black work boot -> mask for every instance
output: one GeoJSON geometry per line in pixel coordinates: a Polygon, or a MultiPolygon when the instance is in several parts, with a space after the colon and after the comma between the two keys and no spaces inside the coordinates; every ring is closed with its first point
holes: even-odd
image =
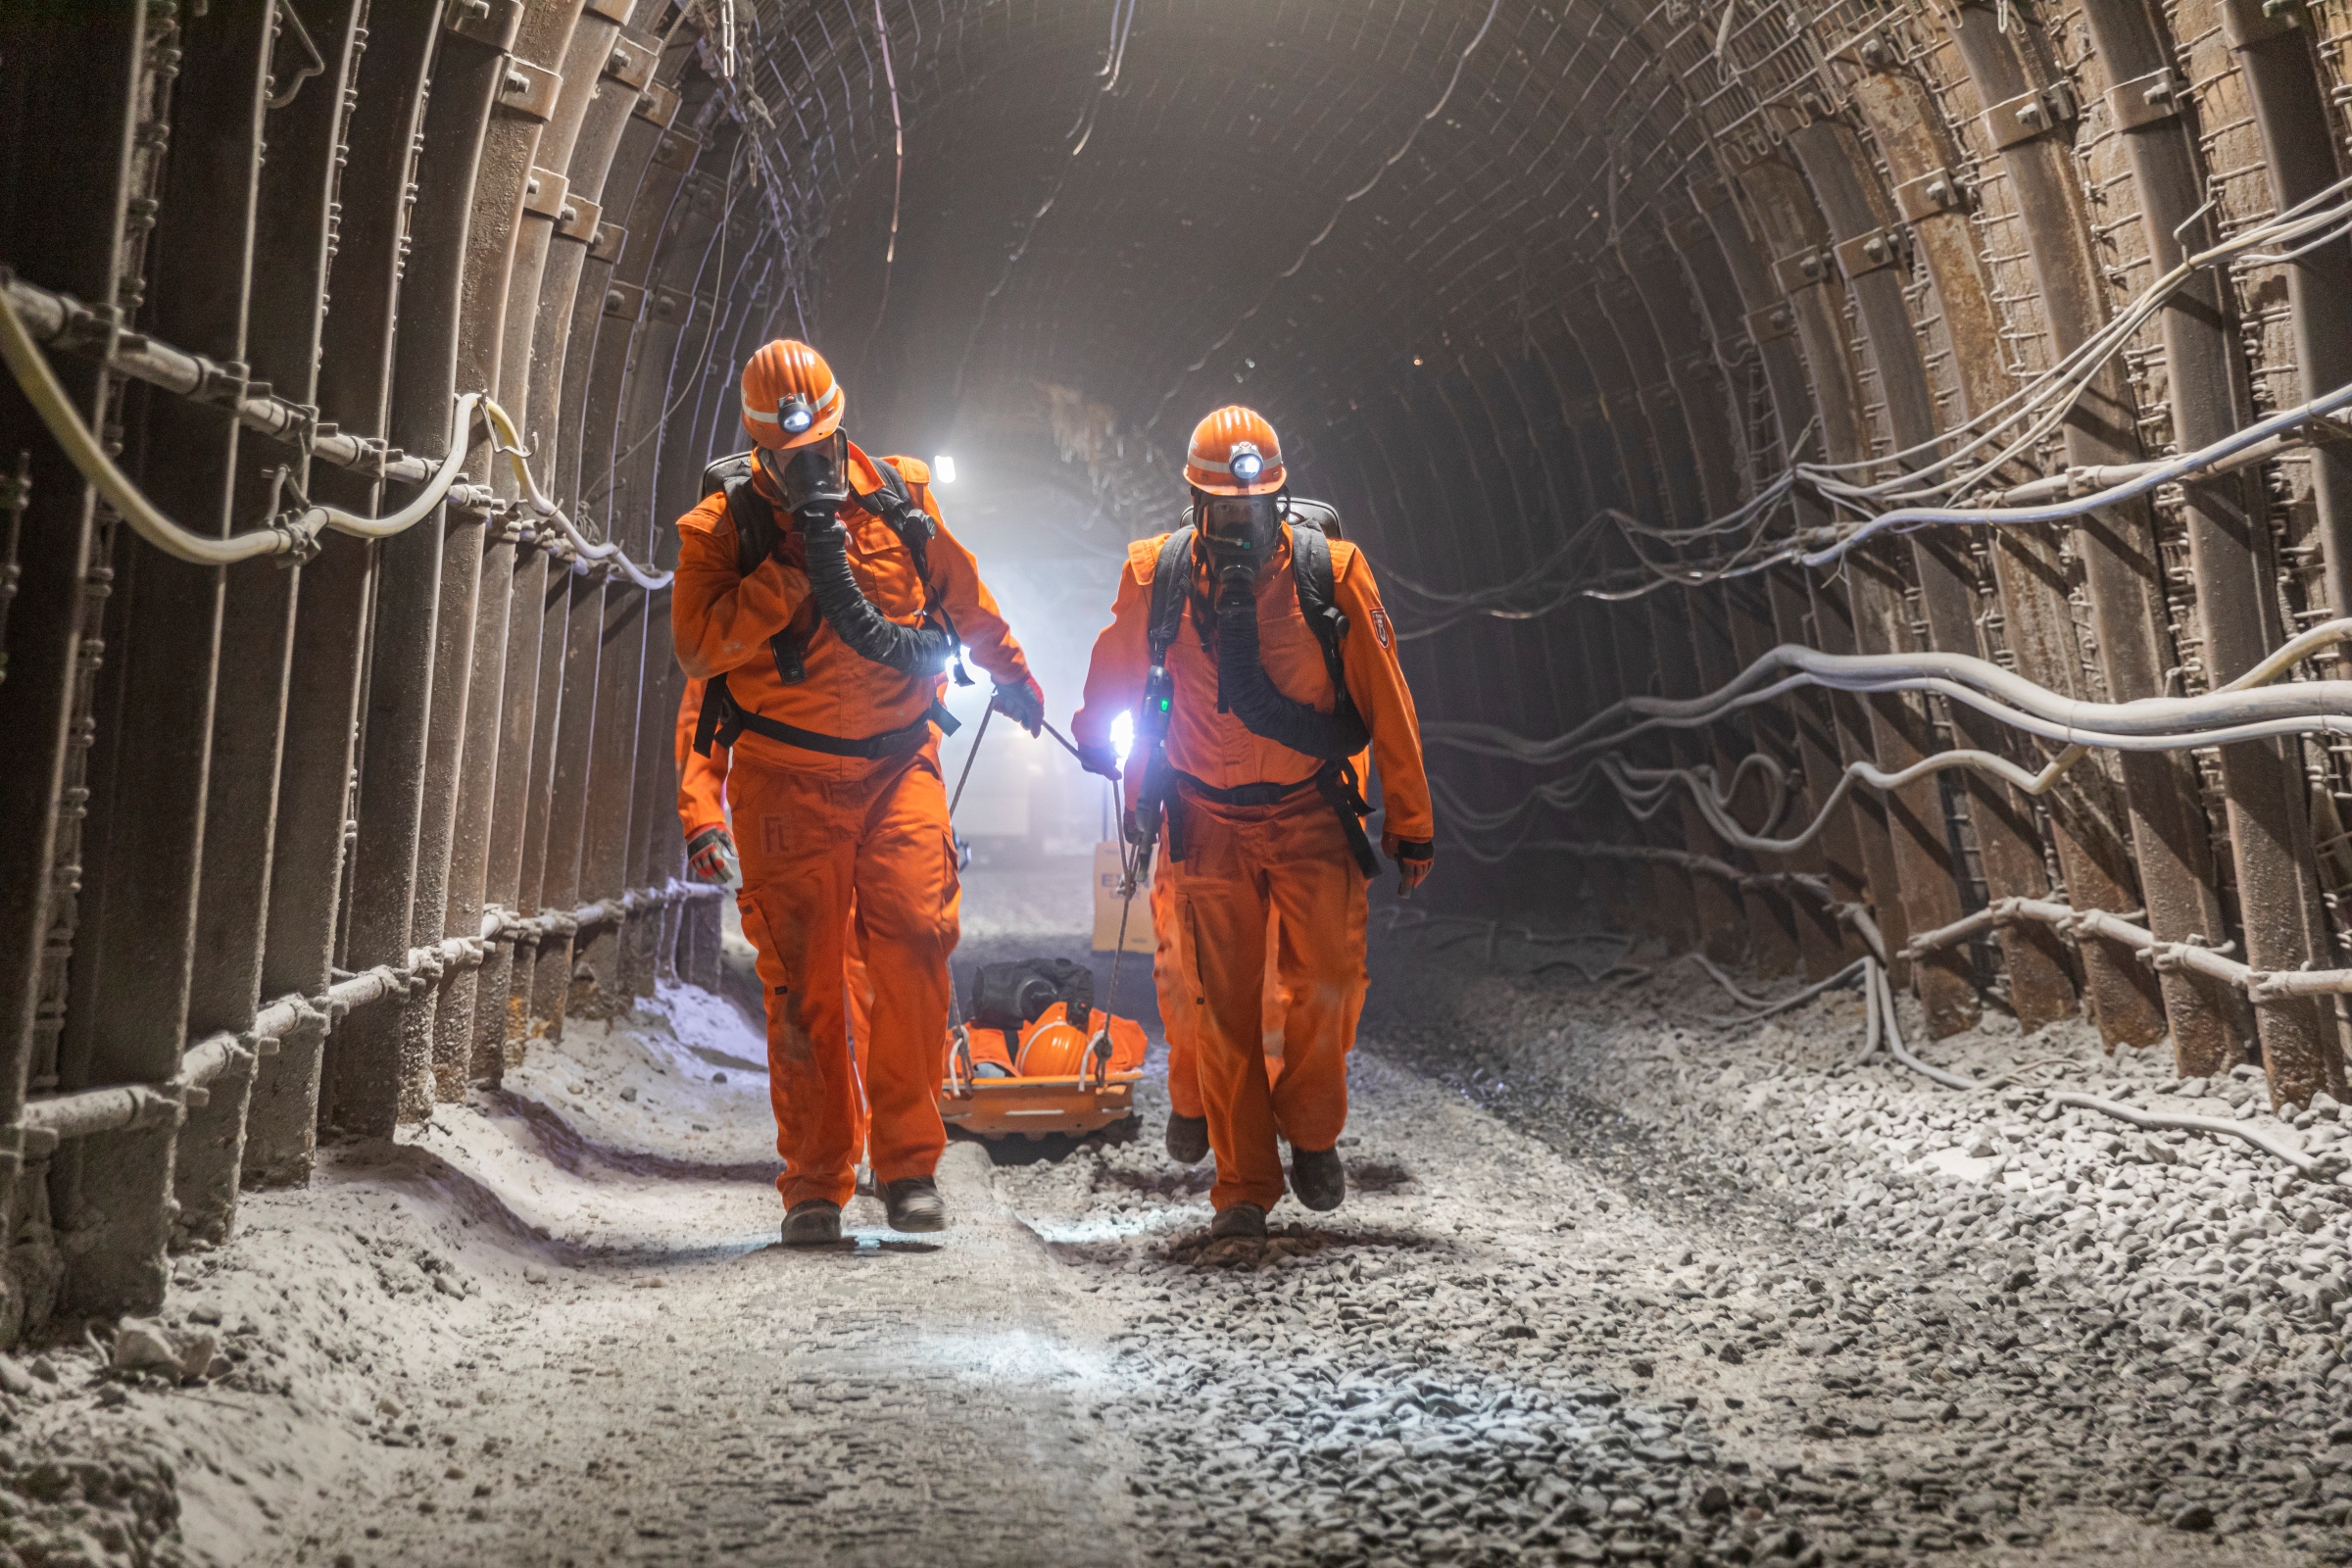
{"type": "Polygon", "coordinates": [[[1345,1173],[1343,1163],[1335,1149],[1316,1152],[1303,1150],[1293,1146],[1290,1173],[1292,1191],[1308,1209],[1328,1212],[1341,1206],[1345,1196],[1345,1173]]]}
{"type": "Polygon", "coordinates": [[[890,1228],[901,1233],[936,1232],[947,1228],[947,1216],[933,1176],[906,1177],[881,1185],[890,1228]]]}
{"type": "Polygon", "coordinates": [[[810,1247],[829,1246],[841,1240],[841,1205],[825,1200],[808,1200],[793,1205],[788,1210],[782,1225],[782,1245],[789,1247],[810,1247]]]}
{"type": "Polygon", "coordinates": [[[1179,1164],[1188,1166],[1198,1163],[1209,1151],[1206,1118],[1185,1116],[1171,1111],[1166,1127],[1165,1146],[1168,1155],[1179,1164]]]}
{"type": "Polygon", "coordinates": [[[1235,1238],[1261,1239],[1266,1236],[1265,1209],[1256,1203],[1239,1202],[1217,1211],[1209,1232],[1211,1238],[1220,1240],[1235,1238]]]}

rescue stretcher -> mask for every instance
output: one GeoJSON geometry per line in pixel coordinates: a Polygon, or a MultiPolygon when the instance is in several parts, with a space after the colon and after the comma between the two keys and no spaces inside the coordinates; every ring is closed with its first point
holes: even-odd
{"type": "Polygon", "coordinates": [[[1018,1135],[1033,1141],[1050,1135],[1082,1136],[1134,1116],[1134,1086],[1142,1077],[1147,1043],[1140,1023],[1092,1009],[1085,1030],[1068,1021],[1066,1004],[1057,1002],[1016,1032],[960,1023],[951,1031],[948,1066],[940,1097],[941,1117],[950,1126],[989,1139],[1018,1135]],[[1107,1056],[1093,1048],[1097,1037],[1107,1037],[1107,1056]]]}

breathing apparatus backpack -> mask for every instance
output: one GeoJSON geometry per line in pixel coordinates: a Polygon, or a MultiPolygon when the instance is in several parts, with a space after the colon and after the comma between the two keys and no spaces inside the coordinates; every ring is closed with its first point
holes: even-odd
{"type": "MultiPolygon", "coordinates": [[[[1326,503],[1293,499],[1285,518],[1291,525],[1292,579],[1302,616],[1315,636],[1336,694],[1335,711],[1327,716],[1275,691],[1265,712],[1248,705],[1231,708],[1251,731],[1323,760],[1315,774],[1297,785],[1257,783],[1223,789],[1183,774],[1183,781],[1195,792],[1228,806],[1270,805],[1310,784],[1330,804],[1344,826],[1353,858],[1367,879],[1377,874],[1381,865],[1361,823],[1370,812],[1351,761],[1371,738],[1346,683],[1344,652],[1348,620],[1338,605],[1329,537],[1342,536],[1337,511],[1326,503]],[[1311,725],[1298,720],[1298,709],[1312,716],[1311,725]]],[[[1174,691],[1166,657],[1179,637],[1188,602],[1204,651],[1209,648],[1210,610],[1193,585],[1194,525],[1187,523],[1168,535],[1155,562],[1148,633],[1150,664],[1143,727],[1149,755],[1132,832],[1154,837],[1164,809],[1171,858],[1184,859],[1181,798],[1177,790],[1178,772],[1165,757],[1165,741],[1174,691]]],[[[1230,707],[1225,679],[1226,650],[1219,649],[1221,711],[1230,707]]],[[[1250,675],[1269,693],[1273,686],[1251,652],[1250,675]]]]}
{"type": "Polygon", "coordinates": [[[1068,1017],[1085,1019],[1093,1009],[1095,978],[1091,968],[1066,959],[1041,957],[978,965],[970,981],[966,1021],[975,1026],[1016,1032],[1035,1021],[1056,1003],[1066,1005],[1068,1017]]]}
{"type": "MultiPolygon", "coordinates": [[[[706,682],[705,702],[697,721],[695,751],[708,757],[712,745],[730,748],[743,730],[830,755],[875,758],[903,755],[921,747],[933,722],[952,735],[961,723],[937,702],[910,726],[857,740],[822,735],[767,719],[740,707],[721,673],[706,682]]],[[[738,577],[748,578],[773,552],[788,531],[775,507],[756,488],[754,453],[747,451],[715,460],[703,470],[703,495],[721,493],[736,530],[738,577]]],[[[974,683],[963,665],[954,624],[930,576],[927,546],[936,531],[927,511],[889,460],[874,463],[882,480],[880,490],[852,494],[856,502],[887,523],[906,550],[924,589],[928,613],[943,620],[951,643],[958,647],[954,669],[958,685],[974,683]]],[[[807,680],[806,652],[818,626],[819,612],[813,593],[768,643],[780,683],[791,687],[807,680]]]]}

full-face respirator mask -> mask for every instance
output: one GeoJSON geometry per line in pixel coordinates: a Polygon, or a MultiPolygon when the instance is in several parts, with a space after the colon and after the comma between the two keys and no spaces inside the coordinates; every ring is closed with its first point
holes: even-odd
{"type": "Polygon", "coordinates": [[[1254,581],[1278,539],[1283,507],[1281,494],[1231,497],[1196,493],[1197,527],[1208,554],[1211,570],[1220,590],[1229,585],[1246,587],[1254,581]]]}
{"type": "Polygon", "coordinates": [[[843,436],[837,432],[832,438],[781,453],[760,448],[756,457],[782,499],[784,510],[807,522],[830,522],[851,494],[847,481],[843,436]]]}

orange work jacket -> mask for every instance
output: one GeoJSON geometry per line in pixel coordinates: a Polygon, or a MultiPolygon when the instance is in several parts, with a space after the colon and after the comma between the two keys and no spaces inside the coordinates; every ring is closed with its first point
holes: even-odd
{"type": "MultiPolygon", "coordinates": [[[[1394,629],[1382,607],[1368,563],[1351,543],[1331,540],[1334,597],[1349,625],[1341,653],[1348,692],[1371,732],[1385,812],[1384,844],[1393,857],[1398,842],[1430,842],[1434,819],[1412,698],[1396,658],[1394,629]]],[[[1236,714],[1218,711],[1216,664],[1195,630],[1193,598],[1187,594],[1183,619],[1167,657],[1175,693],[1166,745],[1171,765],[1220,789],[1255,783],[1294,784],[1313,776],[1320,760],[1249,731],[1236,714]]],[[[1166,534],[1130,544],[1109,626],[1096,639],[1082,708],[1072,721],[1077,745],[1107,748],[1113,721],[1121,711],[1139,714],[1149,668],[1149,625],[1155,568],[1166,534]]],[[[1338,699],[1319,643],[1300,611],[1293,575],[1289,526],[1284,524],[1280,543],[1255,581],[1261,662],[1273,685],[1286,696],[1329,713],[1338,699]]],[[[1141,775],[1141,758],[1131,758],[1130,786],[1141,775]]]]}
{"type": "MultiPolygon", "coordinates": [[[[854,653],[820,620],[805,651],[806,680],[787,687],[777,674],[767,640],[787,625],[810,594],[802,540],[796,527],[748,577],[738,573],[736,531],[722,493],[713,493],[678,520],[680,555],[673,587],[672,619],[675,652],[686,673],[700,680],[725,673],[731,697],[746,710],[794,727],[847,739],[860,739],[913,724],[946,690],[947,675],[906,675],[854,653]]],[[[885,458],[936,524],[927,551],[932,579],[972,660],[1001,685],[1017,685],[1030,678],[1025,660],[969,552],[947,530],[924,465],[911,457],[885,458]]],[[[917,624],[929,601],[906,549],[887,522],[852,500],[838,514],[849,532],[848,555],[854,579],[881,613],[903,624],[917,624]]],[[[845,780],[862,778],[889,760],[814,753],[747,730],[735,740],[733,761],[811,772],[845,780]]],[[[875,461],[851,443],[848,469],[854,492],[872,495],[883,483],[875,461]]],[[[773,504],[762,474],[754,480],[773,504]]]]}

